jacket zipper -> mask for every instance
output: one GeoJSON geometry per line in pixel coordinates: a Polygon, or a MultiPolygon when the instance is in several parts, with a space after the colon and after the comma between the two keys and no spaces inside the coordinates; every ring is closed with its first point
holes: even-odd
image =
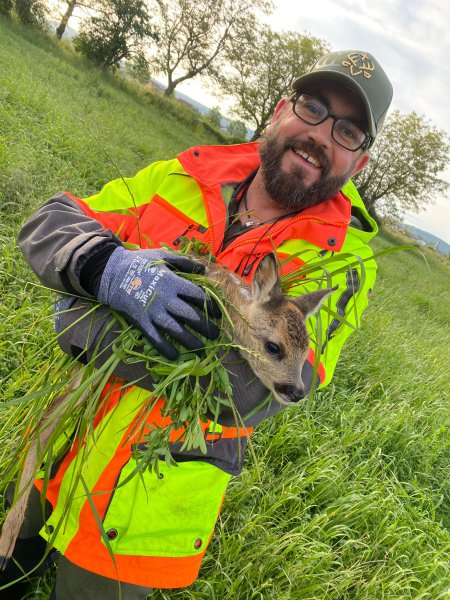
{"type": "Polygon", "coordinates": [[[172,242],[174,246],[178,246],[181,242],[181,238],[194,228],[197,232],[204,233],[208,230],[208,228],[200,224],[192,219],[186,215],[181,211],[172,205],[166,200],[160,196],[156,195],[153,201],[161,206],[181,220],[188,224],[186,229],[172,242]]]}
{"type": "Polygon", "coordinates": [[[181,238],[187,234],[191,229],[195,228],[195,230],[201,233],[207,232],[207,228],[199,224],[195,225],[196,224],[192,223],[171,243],[175,246],[177,246],[181,243],[181,238]]]}
{"type": "Polygon", "coordinates": [[[107,517],[110,506],[117,489],[117,483],[118,485],[123,470],[126,465],[130,459],[128,459],[128,460],[121,468],[114,482],[111,493],[106,506],[103,517],[101,520],[102,524],[104,523],[107,517]]]}

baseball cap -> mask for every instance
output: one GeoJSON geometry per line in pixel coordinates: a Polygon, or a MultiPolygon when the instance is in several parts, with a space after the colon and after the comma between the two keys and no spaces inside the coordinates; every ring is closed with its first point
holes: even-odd
{"type": "Polygon", "coordinates": [[[376,137],[382,126],[393,95],[392,84],[376,59],[369,53],[356,50],[349,50],[329,53],[320,58],[313,66],[310,71],[296,79],[293,83],[293,90],[302,91],[305,86],[321,82],[336,81],[355,92],[362,100],[366,110],[368,128],[368,132],[372,138],[376,137]]]}

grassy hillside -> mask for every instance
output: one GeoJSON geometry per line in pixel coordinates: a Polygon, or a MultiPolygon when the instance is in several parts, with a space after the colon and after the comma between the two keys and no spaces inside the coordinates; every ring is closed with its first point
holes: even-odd
{"type": "Polygon", "coordinates": [[[9,216],[18,210],[23,217],[23,211],[44,200],[58,190],[67,189],[82,197],[97,190],[105,182],[121,174],[128,175],[152,161],[171,157],[193,143],[218,143],[218,138],[208,131],[190,110],[151,93],[127,93],[125,85],[82,62],[55,42],[44,38],[34,31],[23,31],[8,20],[0,19],[0,48],[2,59],[0,74],[0,130],[1,134],[0,159],[0,190],[3,214],[9,216]]]}
{"type": "MultiPolygon", "coordinates": [[[[318,395],[313,405],[291,408],[260,427],[253,440],[255,458],[248,457],[244,474],[232,482],[214,538],[197,582],[188,590],[155,592],[154,599],[312,600],[443,599],[450,598],[450,430],[448,349],[450,292],[448,264],[431,253],[403,252],[381,258],[378,282],[361,331],[352,336],[336,372],[334,383],[318,395]]],[[[2,215],[0,277],[0,329],[2,390],[8,385],[8,374],[30,381],[44,360],[53,358],[45,346],[51,330],[52,295],[38,286],[14,245],[19,224],[30,210],[61,188],[80,195],[89,194],[120,172],[128,176],[152,160],[168,157],[194,143],[218,142],[188,114],[155,97],[143,97],[74,58],[70,53],[33,32],[25,32],[0,18],[0,194],[2,215]]],[[[38,586],[34,597],[48,598],[52,572],[38,586]]],[[[377,248],[386,248],[398,242],[387,234],[376,241],[377,248]]],[[[7,420],[10,408],[0,406],[3,424],[7,420]]],[[[6,435],[14,435],[12,424],[6,435]]]]}

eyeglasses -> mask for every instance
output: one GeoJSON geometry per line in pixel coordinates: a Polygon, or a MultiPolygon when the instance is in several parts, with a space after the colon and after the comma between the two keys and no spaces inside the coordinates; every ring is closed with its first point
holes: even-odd
{"type": "Polygon", "coordinates": [[[338,116],[333,113],[318,99],[303,93],[299,92],[293,97],[293,111],[295,115],[305,122],[312,125],[318,125],[329,118],[333,118],[333,123],[331,135],[334,141],[339,145],[345,149],[354,152],[363,147],[369,147],[373,141],[371,137],[358,126],[348,120],[338,116]]]}

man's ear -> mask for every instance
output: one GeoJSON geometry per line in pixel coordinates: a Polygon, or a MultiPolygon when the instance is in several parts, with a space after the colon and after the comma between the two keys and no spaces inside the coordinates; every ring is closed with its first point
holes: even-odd
{"type": "Polygon", "coordinates": [[[360,171],[366,166],[370,159],[370,156],[368,152],[363,152],[363,153],[356,164],[352,172],[351,176],[353,176],[360,171]]]}
{"type": "Polygon", "coordinates": [[[273,123],[278,120],[281,116],[284,110],[286,105],[289,101],[288,97],[283,97],[278,103],[274,111],[271,121],[271,123],[273,123]]]}

